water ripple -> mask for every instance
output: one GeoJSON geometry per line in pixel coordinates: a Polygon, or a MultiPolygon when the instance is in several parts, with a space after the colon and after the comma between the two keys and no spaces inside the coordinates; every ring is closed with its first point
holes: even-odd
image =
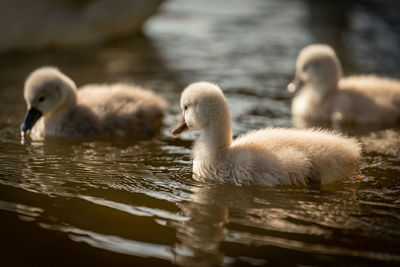
{"type": "Polygon", "coordinates": [[[177,214],[173,214],[165,210],[151,208],[147,207],[143,207],[133,206],[104,199],[94,197],[90,196],[81,196],[80,198],[91,202],[95,204],[119,210],[137,216],[145,216],[161,218],[169,220],[180,221],[186,221],[190,218],[177,214]]]}

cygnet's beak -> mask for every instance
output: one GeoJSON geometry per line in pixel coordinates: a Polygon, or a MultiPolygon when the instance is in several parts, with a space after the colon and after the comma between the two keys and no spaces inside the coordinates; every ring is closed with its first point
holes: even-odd
{"type": "Polygon", "coordinates": [[[20,127],[21,131],[25,132],[33,127],[37,121],[42,115],[42,112],[39,110],[33,107],[27,111],[24,121],[21,125],[20,127]]]}
{"type": "Polygon", "coordinates": [[[303,83],[300,79],[296,78],[287,86],[287,90],[292,97],[301,87],[302,87],[303,83]]]}
{"type": "Polygon", "coordinates": [[[178,138],[181,133],[189,129],[185,121],[185,119],[183,115],[182,117],[178,122],[175,128],[172,132],[173,139],[174,138],[178,138]]]}

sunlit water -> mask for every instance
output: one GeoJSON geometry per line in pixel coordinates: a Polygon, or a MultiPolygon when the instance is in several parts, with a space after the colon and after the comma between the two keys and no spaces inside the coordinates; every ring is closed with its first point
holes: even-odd
{"type": "Polygon", "coordinates": [[[208,80],[220,84],[228,98],[235,135],[257,128],[269,126],[292,126],[289,111],[290,101],[284,89],[292,76],[297,53],[305,45],[316,42],[329,42],[335,46],[347,73],[375,73],[399,78],[399,27],[395,20],[387,22],[375,11],[382,7],[366,7],[355,4],[344,11],[336,12],[334,8],[322,6],[310,6],[308,1],[187,1],[168,1],[157,15],[146,23],[143,36],[106,45],[82,50],[15,52],[1,56],[0,75],[0,251],[2,266],[70,266],[165,265],[174,264],[190,266],[231,265],[319,265],[340,266],[395,265],[400,263],[400,131],[396,129],[370,133],[370,129],[345,129],[366,143],[361,175],[320,189],[286,187],[272,188],[240,187],[229,185],[199,184],[191,179],[190,149],[197,132],[186,132],[178,141],[170,138],[170,132],[179,117],[179,95],[184,86],[193,81],[208,80]],[[23,80],[30,71],[41,65],[56,65],[79,84],[118,81],[134,82],[163,94],[171,104],[165,119],[163,137],[149,142],[125,139],[80,140],[50,139],[40,142],[27,139],[22,144],[18,130],[26,109],[22,94],[23,80]],[[349,18],[346,25],[331,24],[336,16],[345,16],[349,18]],[[328,9],[333,18],[325,18],[318,14],[328,9]]]}

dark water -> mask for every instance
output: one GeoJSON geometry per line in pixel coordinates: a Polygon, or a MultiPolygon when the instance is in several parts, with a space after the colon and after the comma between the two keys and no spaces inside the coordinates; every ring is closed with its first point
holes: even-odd
{"type": "Polygon", "coordinates": [[[198,133],[188,132],[179,140],[173,140],[169,134],[179,116],[179,95],[184,86],[193,81],[208,80],[220,84],[229,100],[235,135],[257,128],[269,126],[292,126],[289,110],[290,102],[284,89],[292,77],[297,52],[305,45],[316,42],[327,42],[334,46],[343,62],[345,73],[371,73],[400,78],[400,28],[398,8],[374,3],[341,2],[335,5],[320,4],[316,1],[244,1],[167,1],[159,14],[147,22],[141,36],[105,45],[78,50],[14,52],[0,56],[0,251],[2,266],[70,266],[79,265],[110,266],[128,265],[132,266],[177,264],[192,266],[228,265],[343,266],[400,265],[400,129],[369,133],[371,129],[344,129],[362,139],[366,144],[361,174],[345,181],[330,185],[320,190],[288,187],[272,188],[242,187],[196,183],[191,177],[190,146],[198,133]],[[164,136],[158,140],[140,141],[126,139],[80,140],[52,139],[21,144],[18,127],[25,113],[25,104],[22,97],[23,80],[30,71],[41,65],[56,65],[80,85],[87,83],[122,81],[133,82],[161,93],[169,100],[171,105],[165,119],[164,136]]]}

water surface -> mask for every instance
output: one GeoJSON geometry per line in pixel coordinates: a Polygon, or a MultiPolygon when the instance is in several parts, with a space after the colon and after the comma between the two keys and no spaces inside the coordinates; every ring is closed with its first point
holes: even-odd
{"type": "Polygon", "coordinates": [[[180,115],[178,103],[181,90],[191,81],[208,80],[220,84],[227,96],[233,121],[233,131],[235,136],[252,129],[270,126],[290,127],[290,101],[284,89],[292,77],[297,53],[305,45],[316,42],[327,42],[335,47],[347,73],[371,73],[400,78],[399,20],[392,16],[394,8],[377,4],[362,5],[354,1],[340,7],[317,4],[313,1],[243,1],[197,1],[177,0],[167,2],[156,15],[145,24],[142,35],[100,46],[75,50],[18,51],[1,55],[0,76],[0,250],[4,266],[139,265],[233,266],[260,265],[346,266],[395,265],[400,263],[400,184],[399,129],[373,132],[369,129],[343,129],[365,141],[364,161],[359,175],[320,189],[286,187],[272,188],[240,187],[229,185],[199,184],[191,178],[190,148],[198,133],[189,131],[176,141],[169,136],[180,115]],[[141,141],[128,139],[54,139],[20,142],[19,127],[26,111],[22,95],[23,81],[30,71],[42,65],[56,65],[80,85],[93,82],[133,82],[162,94],[170,101],[170,108],[164,120],[163,136],[157,140],[141,141]],[[330,15],[325,17],[318,14],[327,10],[330,15]]]}

